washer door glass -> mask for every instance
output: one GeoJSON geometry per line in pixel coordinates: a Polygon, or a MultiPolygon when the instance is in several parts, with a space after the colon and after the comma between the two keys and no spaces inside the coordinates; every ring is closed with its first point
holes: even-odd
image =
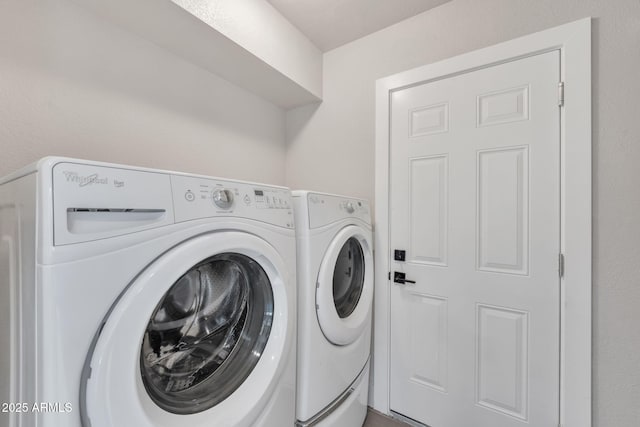
{"type": "Polygon", "coordinates": [[[140,367],[144,386],[152,400],[164,410],[178,414],[192,414],[211,408],[229,396],[245,381],[256,365],[267,343],[273,319],[273,294],[268,276],[258,263],[249,257],[235,253],[224,253],[207,259],[187,271],[168,291],[155,308],[144,334],[140,358],[140,367]]]}
{"type": "Polygon", "coordinates": [[[365,271],[365,264],[363,250],[357,238],[351,237],[343,245],[338,255],[335,266],[333,277],[333,297],[337,313],[340,318],[345,318],[351,315],[355,309],[360,299],[363,290],[365,271]]]}

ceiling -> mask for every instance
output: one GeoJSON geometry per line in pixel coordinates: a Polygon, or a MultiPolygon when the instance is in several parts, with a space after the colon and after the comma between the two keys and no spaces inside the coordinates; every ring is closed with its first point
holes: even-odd
{"type": "Polygon", "coordinates": [[[322,51],[327,51],[372,33],[415,15],[445,3],[451,0],[266,0],[271,4],[296,27],[302,32],[322,51]]]}

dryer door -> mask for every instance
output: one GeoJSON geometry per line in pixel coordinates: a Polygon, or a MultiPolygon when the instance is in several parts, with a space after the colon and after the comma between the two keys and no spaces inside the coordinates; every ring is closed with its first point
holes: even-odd
{"type": "Polygon", "coordinates": [[[283,262],[270,244],[252,235],[238,232],[219,232],[198,237],[185,242],[162,255],[133,281],[113,307],[95,341],[95,345],[87,360],[83,406],[84,423],[93,427],[112,426],[203,426],[220,425],[249,426],[263,409],[284,364],[288,348],[293,342],[286,294],[283,262]]]}
{"type": "Polygon", "coordinates": [[[359,226],[352,225],[344,228],[338,233],[328,247],[320,267],[316,295],[316,304],[318,320],[324,335],[331,342],[337,345],[346,345],[355,341],[370,323],[371,319],[371,307],[373,295],[373,261],[370,238],[370,233],[359,226]]]}

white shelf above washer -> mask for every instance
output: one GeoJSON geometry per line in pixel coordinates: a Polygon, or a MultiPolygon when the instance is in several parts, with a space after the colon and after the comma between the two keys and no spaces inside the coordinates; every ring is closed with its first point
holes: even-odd
{"type": "MultiPolygon", "coordinates": [[[[222,25],[216,29],[215,23],[200,13],[205,1],[157,0],[84,0],[79,2],[124,29],[140,36],[196,65],[205,69],[285,109],[321,101],[322,89],[322,53],[301,33],[297,33],[298,38],[281,49],[293,48],[286,51],[286,61],[274,59],[274,52],[281,52],[276,49],[264,50],[267,55],[258,55],[255,43],[248,43],[248,37],[235,37],[242,29],[232,21],[226,34],[222,32],[229,21],[221,20],[222,25]]],[[[284,27],[278,36],[285,42],[293,37],[282,37],[297,30],[273,9],[265,2],[257,12],[265,13],[284,27]]],[[[261,34],[248,34],[257,42],[261,34]]]]}

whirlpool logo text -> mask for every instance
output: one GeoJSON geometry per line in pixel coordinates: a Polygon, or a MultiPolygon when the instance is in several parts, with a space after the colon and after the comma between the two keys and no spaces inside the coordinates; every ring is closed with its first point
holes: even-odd
{"type": "Polygon", "coordinates": [[[76,172],[72,171],[65,171],[62,173],[66,176],[66,181],[72,183],[77,183],[79,187],[84,187],[90,185],[97,184],[95,185],[101,184],[105,185],[109,183],[109,179],[106,177],[100,177],[97,173],[85,176],[80,175],[76,172]]]}

